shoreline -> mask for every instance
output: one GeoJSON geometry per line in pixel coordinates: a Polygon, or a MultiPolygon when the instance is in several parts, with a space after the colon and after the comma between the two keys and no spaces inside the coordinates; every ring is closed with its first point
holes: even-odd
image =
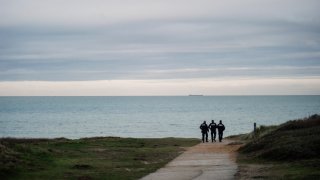
{"type": "MultiPolygon", "coordinates": [[[[0,139],[16,139],[33,140],[62,140],[60,139],[67,140],[76,140],[93,139],[111,138],[118,139],[151,139],[149,140],[153,139],[157,140],[162,139],[199,139],[200,142],[200,135],[199,138],[191,137],[161,137],[157,138],[149,137],[142,138],[138,137],[129,137],[111,136],[94,136],[90,137],[74,138],[58,137],[53,138],[37,137],[12,137],[8,136],[10,137],[0,137],[0,139]]],[[[234,136],[236,135],[232,135],[230,136],[234,136]]],[[[230,137],[229,135],[228,137],[230,137]]]]}

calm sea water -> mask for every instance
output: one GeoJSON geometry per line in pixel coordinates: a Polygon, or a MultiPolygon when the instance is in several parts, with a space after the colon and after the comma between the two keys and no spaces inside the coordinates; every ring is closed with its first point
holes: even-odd
{"type": "Polygon", "coordinates": [[[213,119],[217,121],[222,120],[226,127],[225,135],[229,135],[250,132],[253,128],[254,121],[259,125],[270,125],[279,124],[288,120],[305,117],[315,113],[320,113],[320,96],[184,96],[178,97],[0,97],[0,137],[58,137],[75,138],[99,136],[144,137],[200,137],[200,132],[199,125],[205,120],[210,121],[213,119]]]}

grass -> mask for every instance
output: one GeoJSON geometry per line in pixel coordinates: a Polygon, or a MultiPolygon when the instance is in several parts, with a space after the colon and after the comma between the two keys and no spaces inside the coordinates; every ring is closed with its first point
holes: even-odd
{"type": "Polygon", "coordinates": [[[163,166],[182,152],[185,148],[199,143],[198,139],[169,138],[157,139],[141,139],[127,138],[105,137],[97,137],[95,138],[89,138],[74,140],[70,140],[62,138],[58,139],[22,139],[4,138],[0,139],[0,179],[138,179],[150,173],[163,166]]]}
{"type": "Polygon", "coordinates": [[[262,126],[258,128],[255,134],[253,133],[245,134],[234,137],[247,142],[244,146],[240,148],[237,162],[241,165],[260,164],[264,164],[268,168],[261,168],[269,172],[264,178],[276,179],[280,178],[287,179],[320,179],[320,115],[314,115],[307,118],[298,120],[289,121],[278,126],[262,126]]]}

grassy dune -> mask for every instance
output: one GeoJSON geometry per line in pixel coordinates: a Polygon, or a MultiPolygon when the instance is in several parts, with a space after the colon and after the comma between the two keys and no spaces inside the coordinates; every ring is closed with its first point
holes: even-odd
{"type": "Polygon", "coordinates": [[[287,122],[278,126],[262,126],[258,128],[256,134],[252,133],[238,136],[238,138],[247,142],[239,151],[238,161],[240,165],[240,177],[245,178],[249,178],[251,170],[252,178],[289,179],[320,179],[320,115],[313,115],[308,118],[297,120],[287,122]],[[261,171],[261,174],[256,172],[261,171]]]}
{"type": "Polygon", "coordinates": [[[20,139],[4,138],[0,139],[0,179],[137,179],[152,172],[161,167],[181,153],[185,148],[199,143],[199,139],[186,139],[174,138],[152,139],[118,138],[110,137],[102,137],[100,138],[89,138],[74,140],[70,140],[62,138],[58,139],[20,139]]]}

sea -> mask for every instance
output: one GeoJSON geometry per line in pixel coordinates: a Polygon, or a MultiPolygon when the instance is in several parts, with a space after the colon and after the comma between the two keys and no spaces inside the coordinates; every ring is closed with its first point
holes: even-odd
{"type": "Polygon", "coordinates": [[[201,134],[199,127],[203,121],[210,123],[212,119],[217,123],[220,119],[226,127],[224,134],[226,136],[251,132],[253,129],[253,124],[257,122],[257,126],[264,125],[277,125],[287,121],[306,117],[316,113],[320,115],[320,96],[158,96],[154,97],[150,96],[144,97],[80,97],[0,97],[0,137],[47,138],[55,138],[62,137],[73,139],[88,137],[105,136],[145,138],[179,137],[190,138],[200,138],[201,134]]]}

